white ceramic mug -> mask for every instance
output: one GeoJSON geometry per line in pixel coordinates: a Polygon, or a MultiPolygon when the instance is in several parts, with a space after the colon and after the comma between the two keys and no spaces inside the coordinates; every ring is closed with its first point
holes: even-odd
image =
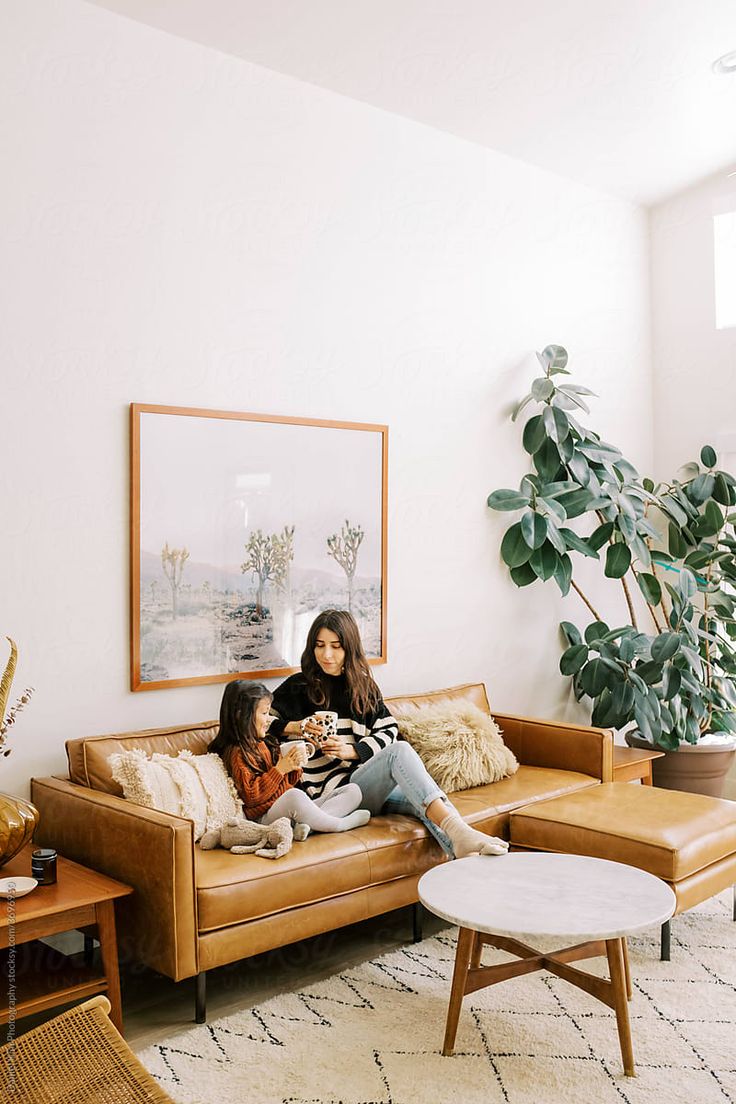
{"type": "Polygon", "coordinates": [[[322,736],[317,738],[319,743],[324,742],[324,740],[333,738],[337,736],[337,729],[338,715],[336,711],[323,710],[315,712],[312,716],[322,727],[322,736]]]}
{"type": "Polygon", "coordinates": [[[282,755],[287,754],[291,749],[296,748],[300,750],[300,765],[304,765],[314,752],[314,747],[305,740],[285,741],[278,746],[282,755]]]}

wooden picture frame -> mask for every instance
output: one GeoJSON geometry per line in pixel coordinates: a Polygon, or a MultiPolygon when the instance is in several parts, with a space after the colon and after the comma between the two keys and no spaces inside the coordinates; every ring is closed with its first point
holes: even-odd
{"type": "Polygon", "coordinates": [[[229,681],[236,678],[283,677],[298,668],[309,624],[324,608],[350,608],[356,618],[370,663],[386,662],[388,426],[134,403],[130,405],[131,459],[131,632],[130,636],[131,690],[138,691],[229,681]]]}

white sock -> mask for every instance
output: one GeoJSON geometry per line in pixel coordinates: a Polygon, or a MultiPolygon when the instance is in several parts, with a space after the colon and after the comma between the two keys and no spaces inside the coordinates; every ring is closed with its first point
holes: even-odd
{"type": "Polygon", "coordinates": [[[456,858],[462,858],[472,854],[493,855],[502,855],[508,853],[509,845],[506,841],[478,831],[467,825],[455,808],[453,808],[439,824],[439,828],[449,837],[456,858]]]}

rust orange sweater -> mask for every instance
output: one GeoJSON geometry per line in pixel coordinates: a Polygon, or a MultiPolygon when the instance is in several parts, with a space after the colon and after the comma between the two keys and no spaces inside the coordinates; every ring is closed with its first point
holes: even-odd
{"type": "Polygon", "coordinates": [[[236,748],[231,750],[226,762],[227,768],[232,777],[239,795],[243,803],[245,817],[251,820],[257,820],[265,814],[278,797],[295,786],[301,777],[301,770],[293,771],[285,775],[276,769],[272,755],[265,741],[259,741],[257,749],[267,766],[263,772],[255,772],[247,764],[240,749],[236,748]]]}

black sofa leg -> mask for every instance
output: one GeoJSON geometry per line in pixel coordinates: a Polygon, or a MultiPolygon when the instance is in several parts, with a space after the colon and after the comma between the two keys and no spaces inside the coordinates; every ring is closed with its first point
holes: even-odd
{"type": "Polygon", "coordinates": [[[195,976],[195,1023],[201,1024],[206,1022],[206,971],[202,971],[195,976]]]}
{"type": "Polygon", "coordinates": [[[422,904],[416,901],[413,905],[413,942],[416,943],[421,942],[423,937],[422,928],[422,922],[423,918],[422,909],[422,904]]]}
{"type": "Polygon", "coordinates": [[[733,920],[736,921],[736,883],[733,888],[733,920]]]}
{"type": "Polygon", "coordinates": [[[668,919],[661,927],[661,950],[660,959],[663,961],[670,961],[670,922],[668,919]]]}

